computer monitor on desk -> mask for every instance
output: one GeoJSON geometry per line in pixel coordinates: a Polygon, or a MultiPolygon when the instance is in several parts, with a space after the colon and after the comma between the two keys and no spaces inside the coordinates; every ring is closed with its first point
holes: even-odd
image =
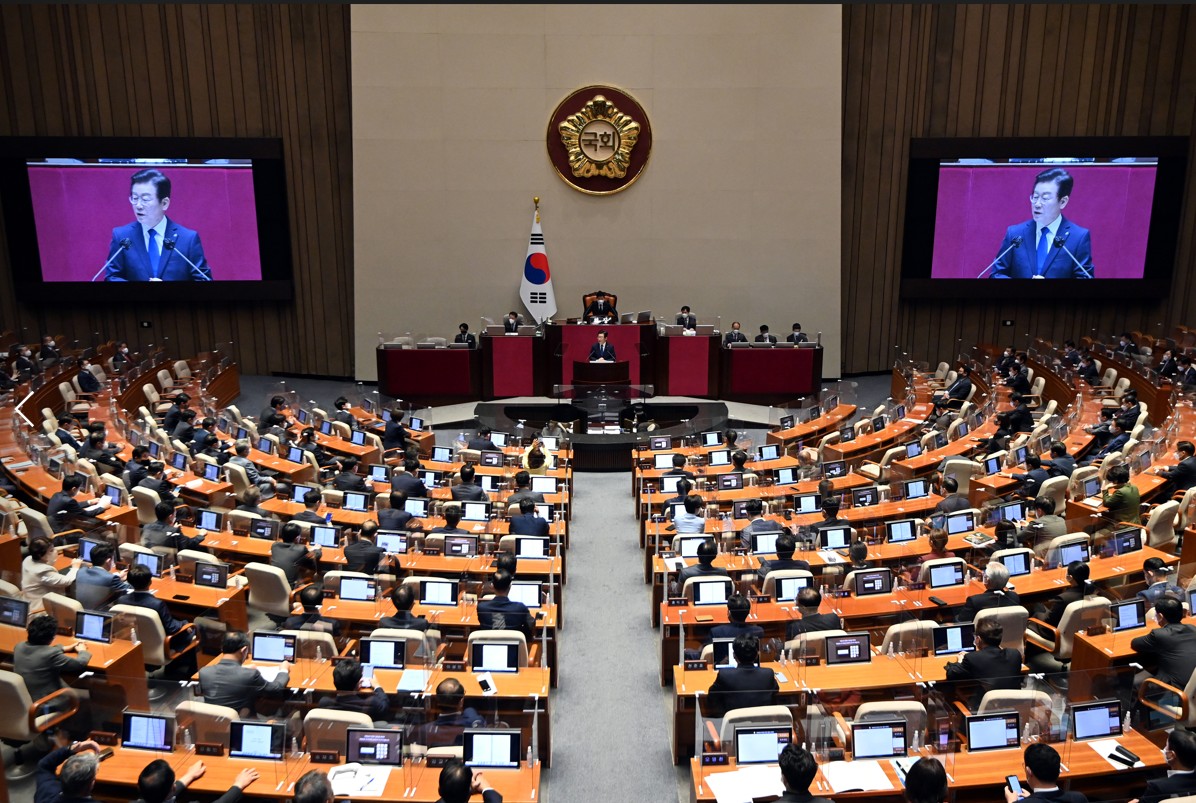
{"type": "Polygon", "coordinates": [[[904,757],[907,751],[906,738],[906,721],[902,719],[886,720],[859,721],[851,723],[851,739],[853,760],[904,757]]]}
{"type": "Polygon", "coordinates": [[[271,760],[282,760],[284,755],[286,722],[278,722],[232,721],[230,725],[229,757],[271,760]]]}
{"type": "Polygon", "coordinates": [[[147,713],[124,711],[122,716],[121,748],[126,749],[138,749],[170,753],[173,749],[173,743],[175,732],[174,718],[147,713]]]}
{"type": "Polygon", "coordinates": [[[736,765],[742,765],[764,763],[777,763],[781,751],[791,742],[791,728],[783,726],[751,726],[735,728],[735,747],[736,765]]]}
{"type": "Polygon", "coordinates": [[[866,596],[892,593],[893,581],[893,575],[891,569],[887,568],[856,570],[854,574],[855,592],[856,596],[866,596]]]}
{"type": "Polygon", "coordinates": [[[858,632],[841,635],[829,636],[825,637],[825,650],[827,666],[856,663],[867,663],[871,661],[871,650],[868,632],[858,632]]]}
{"type": "Polygon", "coordinates": [[[965,718],[965,729],[968,752],[974,752],[1018,747],[1020,736],[1020,719],[1017,711],[1003,711],[969,716],[965,718]]]}
{"type": "Polygon", "coordinates": [[[372,729],[351,727],[346,730],[346,744],[345,761],[351,763],[401,766],[403,762],[402,750],[403,746],[402,730],[372,729]]]}
{"type": "Polygon", "coordinates": [[[517,729],[476,728],[466,728],[463,732],[463,759],[468,766],[516,769],[520,766],[521,731],[517,729]]]}
{"type": "Polygon", "coordinates": [[[733,593],[732,580],[705,579],[703,580],[695,580],[692,584],[694,604],[702,606],[715,605],[725,605],[727,598],[733,593]]]}
{"type": "Polygon", "coordinates": [[[458,580],[429,579],[419,581],[420,595],[420,604],[434,606],[456,607],[458,603],[458,580]]]}

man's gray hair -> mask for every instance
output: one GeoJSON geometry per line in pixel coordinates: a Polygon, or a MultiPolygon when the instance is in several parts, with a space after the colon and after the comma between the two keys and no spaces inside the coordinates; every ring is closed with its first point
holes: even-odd
{"type": "Polygon", "coordinates": [[[99,762],[97,753],[90,751],[86,751],[72,756],[64,763],[61,775],[61,782],[65,793],[69,795],[75,795],[87,792],[95,782],[99,762]]]}
{"type": "Polygon", "coordinates": [[[985,585],[988,590],[996,591],[1004,589],[1008,583],[1009,577],[1009,572],[1007,568],[1004,564],[998,561],[990,561],[985,568],[985,585]]]}

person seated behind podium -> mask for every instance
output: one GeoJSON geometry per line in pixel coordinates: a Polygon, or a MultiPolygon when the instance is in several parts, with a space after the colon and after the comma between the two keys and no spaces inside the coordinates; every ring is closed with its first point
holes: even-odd
{"type": "Polygon", "coordinates": [[[1148,781],[1144,791],[1134,803],[1160,803],[1166,798],[1189,796],[1196,793],[1196,733],[1176,728],[1169,733],[1163,752],[1163,756],[1167,764],[1167,772],[1165,776],[1148,781]]]}
{"type": "Polygon", "coordinates": [[[802,618],[791,621],[788,625],[786,632],[786,641],[791,640],[803,634],[808,633],[842,629],[842,623],[839,616],[833,612],[823,613],[819,611],[822,601],[821,593],[813,587],[806,587],[799,590],[797,597],[797,609],[802,618]]]}
{"type": "Polygon", "coordinates": [[[390,420],[386,422],[385,428],[382,438],[382,445],[384,450],[388,451],[396,449],[406,449],[408,442],[406,429],[402,423],[402,411],[397,409],[390,409],[390,420]]]}
{"type": "Polygon", "coordinates": [[[292,588],[299,584],[302,570],[316,572],[322,549],[317,545],[308,545],[305,540],[300,540],[303,530],[297,522],[289,521],[282,526],[280,532],[280,540],[271,544],[270,564],[282,570],[292,588]]]}
{"type": "Polygon", "coordinates": [[[995,608],[1020,605],[1020,600],[1015,590],[1005,588],[1009,582],[1009,571],[1000,561],[989,561],[984,570],[983,579],[986,591],[969,596],[956,615],[956,622],[972,622],[980,611],[995,608]]]}
{"type": "Polygon", "coordinates": [[[741,330],[741,323],[735,320],[731,325],[731,329],[726,334],[724,338],[724,345],[729,345],[733,343],[743,343],[748,342],[748,338],[741,330]]]}
{"type": "Polygon", "coordinates": [[[303,588],[299,595],[299,600],[303,609],[302,613],[292,615],[285,620],[282,630],[301,630],[327,632],[338,638],[340,634],[340,622],[324,617],[320,610],[323,598],[323,589],[319,586],[312,584],[303,588]]]}
{"type": "Polygon", "coordinates": [[[181,419],[182,414],[188,407],[190,400],[189,394],[185,393],[178,393],[173,397],[171,406],[167,411],[163,418],[162,427],[167,433],[173,433],[177,427],[181,419]]]}
{"type": "Polygon", "coordinates": [[[479,601],[477,606],[479,622],[483,629],[520,631],[526,636],[529,646],[533,636],[533,617],[525,604],[509,598],[509,593],[514,576],[507,570],[497,570],[492,579],[494,595],[491,599],[479,601]]]}
{"type": "Polygon", "coordinates": [[[732,653],[736,662],[736,667],[720,669],[709,690],[709,716],[722,716],[735,709],[771,705],[775,702],[775,696],[779,688],[774,672],[770,669],[759,666],[759,638],[748,634],[739,634],[732,645],[732,653]]]}
{"type": "Polygon", "coordinates": [[[718,553],[716,543],[711,537],[699,544],[696,553],[698,564],[687,566],[679,572],[677,580],[678,589],[683,590],[685,582],[692,578],[721,577],[729,578],[729,574],[726,569],[712,565],[718,553]]]}
{"type": "Polygon", "coordinates": [[[247,635],[241,631],[229,630],[222,640],[220,661],[199,670],[199,687],[205,703],[224,706],[237,710],[242,717],[254,717],[255,702],[259,696],[266,695],[277,696],[285,693],[289,679],[289,667],[284,663],[273,681],[267,682],[257,668],[243,666],[250,653],[250,641],[247,635]]]}
{"type": "Polygon", "coordinates": [[[778,800],[782,803],[833,803],[829,799],[811,795],[809,790],[810,786],[817,774],[818,766],[813,756],[803,747],[791,742],[785,745],[778,758],[780,772],[785,791],[778,800]]]}
{"type": "Polygon", "coordinates": [[[520,321],[518,313],[515,311],[510,311],[504,321],[504,333],[517,333],[520,321]]]}
{"type": "Polygon", "coordinates": [[[80,362],[80,368],[77,377],[81,391],[85,394],[97,394],[101,392],[102,387],[99,380],[90,369],[91,361],[83,358],[80,362]]]}
{"type": "Polygon", "coordinates": [[[668,518],[673,519],[684,509],[684,503],[687,497],[693,489],[694,484],[692,480],[682,477],[676,482],[676,491],[677,495],[666,500],[664,504],[665,513],[668,518]],[[677,509],[676,505],[682,505],[681,511],[677,509]]]}
{"type": "Polygon", "coordinates": [[[466,463],[459,471],[460,482],[450,488],[451,499],[459,501],[489,501],[489,496],[481,486],[476,476],[476,470],[472,464],[466,463]]]}
{"type": "Polygon", "coordinates": [[[598,292],[584,312],[584,319],[590,323],[613,322],[618,320],[619,315],[609,298],[604,292],[598,292]]]}
{"type": "Polygon", "coordinates": [[[712,643],[714,639],[735,638],[745,634],[761,640],[764,636],[764,630],[760,625],[746,623],[751,611],[751,603],[749,599],[741,594],[736,593],[729,596],[726,603],[728,612],[728,623],[714,626],[710,632],[710,637],[706,643],[712,643]]]}
{"type": "Polygon", "coordinates": [[[481,426],[476,431],[476,435],[468,440],[466,448],[470,450],[485,451],[500,451],[499,447],[492,441],[491,436],[492,431],[489,427],[481,426]]]}
{"type": "Polygon", "coordinates": [[[682,502],[684,509],[674,517],[674,526],[677,533],[691,534],[702,533],[705,527],[705,520],[699,513],[703,508],[705,504],[704,500],[700,495],[687,493],[682,502]]]}
{"type": "Polygon", "coordinates": [[[453,342],[459,344],[467,344],[470,349],[476,348],[476,339],[473,333],[469,333],[469,324],[464,322],[459,325],[459,332],[454,338],[453,342]]]}
{"type": "MultiPolygon", "coordinates": [[[[137,784],[140,797],[135,803],[165,803],[172,802],[182,796],[190,785],[205,774],[206,768],[202,761],[197,761],[191,764],[186,773],[176,780],[175,771],[165,759],[157,759],[144,766],[138,778],[137,784]]],[[[256,768],[248,767],[240,770],[228,791],[216,799],[214,803],[239,803],[243,798],[242,791],[260,777],[256,768]]]]}
{"type": "Polygon", "coordinates": [[[786,342],[795,343],[809,342],[808,336],[803,332],[802,332],[800,323],[793,323],[791,333],[786,338],[786,342]]]}
{"type": "Polygon", "coordinates": [[[759,334],[754,338],[755,342],[764,342],[774,344],[778,343],[776,336],[769,333],[769,328],[765,323],[759,326],[759,334]]]}
{"type": "Polygon", "coordinates": [[[300,449],[313,454],[320,469],[332,468],[340,471],[341,461],[333,457],[317,442],[314,427],[308,426],[301,431],[299,440],[294,444],[300,449]]]}
{"type": "Polygon", "coordinates": [[[1061,767],[1061,759],[1059,753],[1050,745],[1043,742],[1037,742],[1027,746],[1024,752],[1025,787],[1031,791],[1028,796],[1020,797],[1007,786],[1003,789],[1006,803],[1056,803],[1087,803],[1087,798],[1083,793],[1072,791],[1061,791],[1058,784],[1061,767]]]}
{"type": "Polygon", "coordinates": [[[400,584],[391,591],[390,598],[396,609],[396,613],[391,616],[386,616],[379,620],[377,628],[418,630],[422,632],[428,630],[429,624],[425,617],[413,615],[412,611],[416,600],[416,593],[414,587],[408,584],[400,584]]]}
{"type": "Polygon", "coordinates": [[[589,357],[589,362],[613,362],[616,358],[615,351],[613,345],[607,343],[607,330],[603,329],[597,333],[597,341],[591,346],[589,357]]]}
{"type": "Polygon", "coordinates": [[[117,451],[106,449],[104,436],[99,434],[91,434],[88,438],[86,447],[83,456],[94,463],[101,473],[111,473],[119,476],[123,471],[125,467],[124,461],[117,457],[117,451]]]}
{"type": "Polygon", "coordinates": [[[192,642],[194,635],[192,631],[183,629],[187,623],[174,618],[166,602],[156,597],[150,590],[153,578],[150,568],[139,563],[128,568],[127,581],[133,590],[116,600],[115,604],[143,607],[153,611],[157,614],[166,635],[170,640],[171,647],[175,650],[181,650],[192,642]]]}
{"type": "Polygon", "coordinates": [[[332,479],[332,487],[336,490],[354,492],[369,492],[364,478],[356,472],[359,462],[356,457],[346,457],[342,463],[340,472],[332,479]]]}
{"type": "Polygon", "coordinates": [[[467,803],[474,795],[482,795],[482,803],[502,803],[502,795],[492,787],[481,770],[473,770],[460,759],[452,758],[442,767],[438,782],[439,803],[467,803]]]}
{"type": "Polygon", "coordinates": [[[403,471],[392,474],[391,484],[392,490],[404,494],[406,498],[430,498],[430,492],[416,473],[420,470],[420,463],[416,457],[406,456],[403,462],[403,471]]]}
{"type": "Polygon", "coordinates": [[[508,533],[514,535],[545,537],[549,535],[549,522],[536,514],[535,501],[529,497],[523,497],[519,502],[520,514],[510,517],[508,533]]]}
{"type": "Polygon", "coordinates": [[[676,325],[681,326],[686,330],[694,330],[696,327],[696,316],[692,315],[689,305],[683,305],[676,317],[676,325]]]}
{"type": "Polygon", "coordinates": [[[969,701],[969,707],[974,711],[978,708],[984,693],[994,689],[1005,690],[1021,688],[1022,682],[1021,670],[1022,656],[1017,649],[1001,647],[1004,631],[1003,625],[998,621],[987,619],[975,627],[974,640],[975,651],[961,654],[959,660],[945,664],[946,679],[953,682],[966,681],[977,681],[980,685],[969,701]]]}
{"type": "Polygon", "coordinates": [[[943,763],[930,757],[922,757],[907,771],[904,783],[905,787],[903,795],[905,803],[944,803],[948,798],[948,781],[943,763]]]}
{"type": "Polygon", "coordinates": [[[336,662],[332,674],[335,694],[321,697],[316,706],[321,709],[365,714],[371,718],[377,727],[385,727],[390,707],[388,696],[381,686],[375,685],[369,694],[361,694],[360,687],[363,675],[362,663],[353,658],[342,658],[336,662]]]}
{"type": "Polygon", "coordinates": [[[192,537],[186,536],[176,524],[176,507],[169,502],[163,501],[156,504],[154,509],[156,521],[143,525],[141,532],[140,543],[144,548],[165,547],[177,550],[187,549],[208,552],[201,544],[205,536],[198,534],[192,537]]]}
{"type": "Polygon", "coordinates": [[[732,467],[730,473],[741,474],[747,473],[746,464],[748,456],[745,451],[736,449],[731,455],[732,467]]]}
{"type": "Polygon", "coordinates": [[[804,560],[794,560],[793,556],[796,546],[796,538],[786,531],[776,538],[776,550],[777,558],[771,561],[761,558],[758,573],[758,579],[762,585],[769,572],[785,570],[810,570],[810,564],[804,560]]]}

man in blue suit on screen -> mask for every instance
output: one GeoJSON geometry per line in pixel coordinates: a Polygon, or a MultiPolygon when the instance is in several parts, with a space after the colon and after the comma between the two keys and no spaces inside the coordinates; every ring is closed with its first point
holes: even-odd
{"type": "Polygon", "coordinates": [[[1051,168],[1038,173],[1030,199],[1032,219],[1008,228],[994,264],[991,277],[995,279],[1089,279],[1094,277],[1089,230],[1079,226],[1062,216],[1062,212],[1068,203],[1074,180],[1063,168],[1051,168]]]}
{"type": "Polygon", "coordinates": [[[105,280],[111,282],[152,281],[211,281],[211,271],[206,262],[198,234],[165,217],[171,198],[171,180],[158,170],[145,168],[132,176],[130,201],[137,221],[114,229],[108,253],[109,260],[105,280]]]}

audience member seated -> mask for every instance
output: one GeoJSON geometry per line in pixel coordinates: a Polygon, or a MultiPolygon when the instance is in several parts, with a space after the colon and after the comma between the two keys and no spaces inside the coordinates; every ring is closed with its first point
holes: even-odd
{"type": "Polygon", "coordinates": [[[471,707],[464,706],[465,689],[457,679],[449,677],[437,684],[434,700],[437,715],[435,719],[421,726],[415,740],[416,744],[422,744],[428,747],[458,746],[463,743],[463,729],[483,725],[485,721],[481,714],[471,707]]]}
{"type": "Polygon", "coordinates": [[[441,803],[467,803],[474,795],[482,795],[482,803],[502,803],[502,796],[490,784],[481,770],[471,770],[461,759],[452,758],[441,769],[438,785],[441,803]]]}
{"type": "Polygon", "coordinates": [[[1168,580],[1174,568],[1165,563],[1163,559],[1158,557],[1150,557],[1143,561],[1143,575],[1147,587],[1136,594],[1145,600],[1148,608],[1153,607],[1163,595],[1169,595],[1182,600],[1186,597],[1182,589],[1168,580]]]}
{"type": "Polygon", "coordinates": [[[980,611],[995,608],[1020,605],[1020,600],[1016,591],[1006,588],[1009,581],[1009,571],[1000,561],[989,561],[984,570],[983,580],[986,590],[968,597],[956,616],[956,622],[972,622],[980,611]]]}
{"type": "Polygon", "coordinates": [[[768,668],[759,666],[759,639],[752,635],[740,634],[733,643],[731,650],[737,666],[718,670],[717,676],[709,690],[707,716],[723,716],[733,709],[772,705],[779,688],[774,672],[768,668]]]}
{"type": "Polygon", "coordinates": [[[418,460],[408,455],[403,462],[404,471],[392,475],[392,490],[397,491],[404,494],[406,498],[430,498],[430,492],[417,475],[420,465],[418,460]]]}
{"type": "Polygon", "coordinates": [[[1024,498],[1033,499],[1037,497],[1043,482],[1050,478],[1049,472],[1043,465],[1040,456],[1033,454],[1027,454],[1025,461],[1027,472],[1010,474],[1013,479],[1021,483],[1018,493],[1024,498]]]}
{"type": "Polygon", "coordinates": [[[436,533],[459,534],[468,532],[459,526],[462,516],[462,511],[460,505],[453,505],[451,506],[445,506],[442,514],[445,521],[444,525],[433,528],[430,532],[434,534],[436,533]]]}
{"type": "Polygon", "coordinates": [[[323,498],[322,492],[318,489],[312,489],[307,491],[303,498],[304,510],[292,517],[292,521],[301,522],[318,525],[323,525],[327,523],[327,518],[323,515],[317,512],[321,506],[323,498]]]}
{"type": "Polygon", "coordinates": [[[476,477],[476,470],[472,464],[465,464],[459,471],[460,482],[452,486],[450,490],[452,499],[458,501],[489,501],[489,496],[480,485],[476,477]]]}
{"type": "Polygon", "coordinates": [[[706,503],[703,498],[696,494],[687,494],[683,501],[683,511],[677,514],[674,519],[675,532],[691,534],[704,532],[705,520],[699,513],[706,503]]]}
{"type": "Polygon", "coordinates": [[[1058,784],[1061,766],[1061,760],[1058,752],[1048,744],[1041,742],[1030,744],[1024,751],[1024,765],[1026,784],[1030,794],[1024,797],[1020,797],[1006,786],[1004,794],[1007,803],[1034,803],[1087,803],[1087,797],[1081,793],[1070,791],[1061,791],[1058,784]]]}
{"type": "Polygon", "coordinates": [[[947,776],[943,763],[931,757],[924,756],[916,761],[906,774],[904,782],[905,787],[903,796],[905,803],[945,803],[948,798],[948,783],[947,776]]]}
{"type": "Polygon", "coordinates": [[[65,739],[57,742],[57,747],[39,761],[36,777],[36,788],[33,799],[35,803],[99,803],[92,795],[98,770],[100,745],[91,740],[67,744],[65,739]]]}
{"type": "MultiPolygon", "coordinates": [[[[763,533],[775,533],[783,531],[783,527],[778,522],[763,518],[763,502],[758,498],[747,499],[745,508],[750,521],[741,529],[739,546],[746,550],[750,550],[752,546],[752,535],[763,533]]],[[[837,502],[835,502],[835,510],[837,513],[837,502]]],[[[824,516],[826,511],[824,500],[824,516]]]]}
{"type": "Polygon", "coordinates": [[[1154,609],[1158,628],[1133,639],[1130,644],[1132,650],[1149,666],[1134,677],[1134,691],[1148,678],[1153,677],[1160,682],[1183,689],[1196,669],[1196,626],[1183,623],[1185,612],[1180,597],[1165,595],[1155,600],[1154,609]]]}
{"type": "Polygon", "coordinates": [[[1068,454],[1066,444],[1055,440],[1050,447],[1050,459],[1042,461],[1042,465],[1048,469],[1051,478],[1061,476],[1070,478],[1076,466],[1076,459],[1068,454]]]}
{"type": "Polygon", "coordinates": [[[300,526],[292,521],[282,525],[280,532],[280,540],[271,545],[271,565],[282,570],[292,588],[298,585],[303,571],[316,572],[318,561],[322,553],[321,547],[307,544],[300,526]]]}
{"type": "Polygon", "coordinates": [[[243,718],[255,716],[255,701],[262,695],[278,696],[284,693],[289,679],[289,670],[285,664],[272,682],[267,682],[256,668],[243,665],[248,658],[250,650],[250,641],[246,634],[238,631],[228,631],[222,640],[220,661],[199,670],[199,688],[206,703],[234,708],[243,718]]]}
{"type": "Polygon", "coordinates": [[[95,517],[109,507],[110,501],[106,496],[99,497],[84,507],[76,498],[84,480],[76,474],[67,474],[62,481],[62,490],[53,494],[47,505],[46,516],[54,532],[59,533],[68,529],[80,527],[89,528],[101,523],[95,517]]]}
{"type": "Polygon", "coordinates": [[[761,640],[766,632],[760,625],[746,623],[751,611],[751,603],[749,599],[741,594],[736,593],[727,598],[728,623],[716,625],[710,630],[710,637],[707,643],[711,643],[715,639],[735,638],[743,634],[751,635],[761,640]]]}
{"type": "Polygon", "coordinates": [[[282,629],[287,630],[301,630],[325,632],[330,633],[335,637],[339,637],[341,628],[339,621],[324,617],[320,609],[323,599],[323,592],[320,586],[313,584],[305,587],[299,592],[299,600],[303,609],[303,613],[295,614],[286,619],[282,629]]]}
{"type": "Polygon", "coordinates": [[[129,568],[127,578],[132,591],[117,599],[116,604],[144,607],[153,611],[157,614],[166,635],[170,640],[171,647],[175,650],[180,650],[190,644],[194,637],[192,630],[183,630],[185,622],[174,618],[166,602],[156,597],[150,590],[153,578],[149,568],[141,564],[135,564],[129,568]]]}
{"type": "Polygon", "coordinates": [[[272,519],[274,514],[259,505],[262,499],[262,492],[260,488],[256,486],[251,486],[243,491],[241,495],[237,498],[238,504],[235,509],[240,512],[244,512],[256,515],[264,519],[272,519]]]}
{"type": "Polygon", "coordinates": [[[151,461],[146,470],[146,476],[139,482],[137,487],[141,487],[155,492],[161,502],[167,502],[176,505],[177,501],[174,491],[176,487],[164,477],[165,465],[162,461],[151,461]]]}
{"type": "Polygon", "coordinates": [[[386,551],[374,543],[373,538],[379,527],[376,521],[366,520],[362,525],[359,531],[348,530],[343,551],[346,563],[345,571],[373,574],[377,573],[382,562],[386,555],[386,551]]]}
{"type": "Polygon", "coordinates": [[[684,584],[688,579],[702,577],[729,577],[728,571],[721,567],[715,567],[713,563],[718,553],[716,542],[711,538],[706,538],[698,547],[696,552],[697,564],[686,567],[680,570],[677,580],[677,585],[679,594],[684,588],[684,584]]]}
{"type": "Polygon", "coordinates": [[[1174,467],[1157,467],[1156,473],[1168,480],[1168,485],[1164,491],[1164,496],[1185,492],[1196,484],[1196,445],[1187,440],[1181,440],[1176,444],[1175,457],[1177,462],[1174,467]]]}
{"type": "Polygon", "coordinates": [[[477,607],[479,621],[482,629],[499,630],[514,630],[523,632],[527,639],[529,646],[533,637],[533,617],[525,604],[509,598],[509,593],[514,576],[504,570],[495,571],[493,579],[494,596],[487,600],[480,600],[477,607]]]}
{"type": "Polygon", "coordinates": [[[937,514],[948,514],[971,508],[971,504],[966,495],[959,493],[957,480],[953,477],[945,477],[942,482],[942,488],[943,498],[936,506],[933,512],[937,514]]]}
{"type": "Polygon", "coordinates": [[[343,396],[339,396],[333,402],[334,411],[329,418],[334,421],[345,424],[352,428],[358,427],[358,421],[353,414],[351,410],[351,406],[347,398],[343,396]]]}
{"type": "Polygon", "coordinates": [[[87,610],[99,610],[103,608],[116,597],[133,589],[123,578],[123,572],[116,572],[113,547],[105,543],[93,547],[90,556],[90,565],[83,565],[76,574],[75,597],[87,610]]]}
{"type": "Polygon", "coordinates": [[[549,522],[536,514],[535,503],[530,497],[525,497],[519,501],[520,514],[510,517],[508,532],[513,535],[539,536],[544,537],[548,536],[550,531],[549,522]]]}
{"type": "Polygon", "coordinates": [[[29,553],[22,563],[21,591],[25,599],[29,601],[31,613],[43,610],[43,597],[50,592],[68,595],[70,586],[74,583],[82,562],[78,557],[72,560],[68,568],[61,571],[54,567],[60,552],[47,538],[39,537],[30,542],[29,553]]]}
{"type": "Polygon", "coordinates": [[[367,492],[366,479],[357,473],[358,459],[351,457],[347,457],[342,461],[341,470],[332,480],[332,486],[336,491],[367,492]]]}
{"type": "MultiPolygon", "coordinates": [[[[192,763],[185,774],[176,780],[175,771],[165,759],[156,759],[145,766],[138,777],[138,791],[141,798],[134,803],[167,803],[175,800],[183,795],[188,786],[205,774],[206,768],[202,760],[192,763]]],[[[223,795],[216,799],[214,803],[239,803],[242,799],[242,791],[260,777],[256,768],[248,767],[241,770],[236,776],[230,789],[223,795]]]]}
{"type": "Polygon", "coordinates": [[[169,501],[161,501],[154,506],[156,521],[142,526],[140,544],[146,548],[165,547],[177,550],[185,549],[207,551],[201,546],[204,536],[198,535],[191,537],[185,536],[176,523],[176,509],[169,501]]]}
{"type": "Polygon", "coordinates": [[[762,584],[769,572],[781,570],[810,570],[810,564],[804,560],[794,560],[793,555],[796,549],[796,539],[792,534],[785,532],[778,537],[775,543],[777,559],[770,561],[761,557],[758,572],[758,579],[762,584]]]}
{"type": "Polygon", "coordinates": [[[694,474],[686,469],[687,459],[684,454],[677,453],[672,456],[672,468],[664,472],[663,476],[677,476],[679,475],[691,480],[694,478],[694,474]]]}
{"type": "Polygon", "coordinates": [[[411,513],[405,510],[407,495],[401,491],[392,490],[389,496],[390,507],[380,508],[377,513],[380,530],[413,530],[422,529],[422,522],[414,517],[411,513]]]}
{"type": "Polygon", "coordinates": [[[1021,670],[1022,656],[1015,648],[1001,648],[1004,630],[1000,622],[987,618],[976,627],[974,637],[975,651],[962,654],[960,659],[946,664],[946,680],[952,682],[975,681],[979,684],[968,704],[974,712],[977,708],[985,692],[995,689],[1019,689],[1022,684],[1021,670]]]}
{"type": "Polygon", "coordinates": [[[485,451],[500,451],[498,446],[491,440],[491,428],[484,426],[477,428],[475,436],[469,439],[467,443],[466,448],[470,450],[485,451]]]}
{"type": "MultiPolygon", "coordinates": [[[[64,673],[77,677],[87,670],[91,655],[84,647],[83,642],[77,641],[64,647],[52,643],[59,629],[56,617],[46,614],[31,615],[26,627],[27,640],[16,645],[13,652],[13,671],[23,679],[32,700],[39,700],[61,689],[70,687],[61,679],[64,673]]],[[[88,732],[91,719],[85,706],[81,706],[79,711],[68,720],[66,727],[73,734],[80,736],[88,732]]],[[[70,707],[69,698],[63,696],[46,704],[47,712],[64,710],[70,707]]],[[[79,698],[79,693],[72,689],[71,694],[79,698]]]]}
{"type": "Polygon", "coordinates": [[[1035,552],[1038,557],[1045,561],[1049,545],[1054,538],[1067,534],[1067,524],[1063,518],[1055,514],[1055,503],[1053,498],[1043,497],[1034,499],[1032,506],[1035,512],[1035,518],[1025,524],[1018,534],[1019,539],[1035,552]]]}
{"type": "Polygon", "coordinates": [[[797,597],[797,607],[800,618],[792,621],[788,624],[786,632],[786,641],[792,640],[805,633],[842,629],[842,623],[840,617],[834,612],[823,613],[819,611],[822,601],[822,595],[817,589],[810,587],[799,589],[797,597]]]}
{"type": "Polygon", "coordinates": [[[427,619],[421,616],[414,616],[412,612],[416,599],[416,594],[412,586],[407,584],[400,584],[391,591],[390,598],[396,609],[396,614],[384,617],[378,623],[378,628],[399,629],[408,629],[422,631],[426,631],[429,626],[427,619]]]}
{"type": "Polygon", "coordinates": [[[1163,756],[1167,764],[1167,775],[1147,781],[1145,789],[1138,797],[1138,803],[1160,803],[1166,798],[1191,796],[1196,793],[1196,732],[1175,728],[1170,731],[1163,752],[1163,756]]]}
{"type": "Polygon", "coordinates": [[[514,478],[515,484],[515,490],[507,496],[506,503],[508,505],[519,504],[524,498],[528,498],[537,503],[544,503],[545,499],[543,493],[530,490],[531,474],[525,470],[521,470],[516,473],[514,478]]]}
{"type": "Polygon", "coordinates": [[[381,727],[385,726],[389,711],[389,701],[386,693],[381,686],[374,686],[370,693],[364,695],[360,689],[363,673],[362,663],[352,658],[342,658],[335,663],[332,674],[334,687],[336,691],[334,695],[321,697],[316,706],[321,709],[367,714],[374,722],[375,726],[381,727]]]}

